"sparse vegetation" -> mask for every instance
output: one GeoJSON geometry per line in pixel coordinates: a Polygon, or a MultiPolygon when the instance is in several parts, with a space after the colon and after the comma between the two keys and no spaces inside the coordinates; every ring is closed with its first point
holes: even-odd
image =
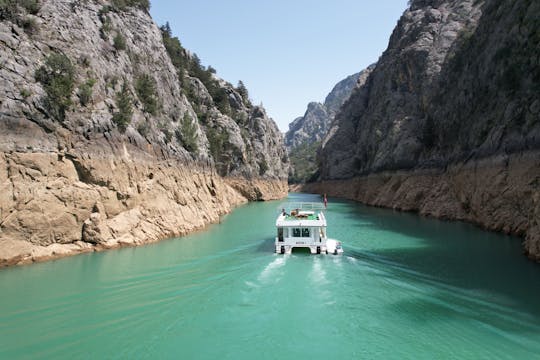
{"type": "Polygon", "coordinates": [[[164,135],[164,140],[166,144],[170,143],[172,139],[172,135],[171,131],[167,128],[160,129],[164,135]]]}
{"type": "Polygon", "coordinates": [[[37,34],[39,32],[39,28],[37,23],[34,18],[28,17],[27,17],[22,20],[21,24],[26,34],[31,35],[37,34]]]}
{"type": "MultiPolygon", "coordinates": [[[[229,95],[226,88],[222,86],[214,76],[216,71],[212,66],[204,67],[196,53],[190,56],[182,46],[178,37],[173,37],[169,23],[167,23],[160,28],[161,30],[164,44],[171,60],[177,69],[182,86],[188,98],[192,104],[197,104],[199,100],[190,88],[190,84],[184,80],[185,74],[199,79],[207,89],[212,98],[215,105],[222,114],[232,116],[233,112],[229,100],[229,95]]],[[[242,82],[239,82],[239,89],[243,98],[248,106],[250,105],[248,92],[242,82]]]]}
{"type": "Polygon", "coordinates": [[[267,163],[265,159],[262,159],[259,163],[259,175],[261,176],[265,174],[268,170],[269,168],[267,163]]]}
{"type": "Polygon", "coordinates": [[[35,15],[40,11],[41,6],[38,0],[0,0],[0,20],[6,20],[14,22],[22,26],[21,12],[24,11],[29,14],[35,15]]]}
{"type": "Polygon", "coordinates": [[[66,55],[58,53],[53,53],[46,59],[45,64],[35,71],[35,79],[42,84],[46,93],[44,104],[46,109],[52,117],[62,122],[65,117],[65,111],[72,105],[71,96],[74,86],[74,78],[75,70],[70,60],[66,55]]]}
{"type": "Polygon", "coordinates": [[[158,111],[158,103],[156,86],[156,82],[154,78],[147,74],[142,74],[136,79],[135,88],[139,99],[143,105],[144,111],[152,115],[156,115],[158,111]]]}
{"type": "Polygon", "coordinates": [[[148,135],[150,128],[147,122],[141,122],[137,127],[137,131],[144,137],[145,137],[148,135]]]}
{"type": "Polygon", "coordinates": [[[20,95],[25,99],[29,97],[30,95],[31,97],[31,92],[27,89],[21,89],[20,91],[20,95]]]}
{"type": "Polygon", "coordinates": [[[125,38],[121,33],[122,32],[117,31],[115,36],[113,40],[113,44],[114,48],[118,51],[122,51],[127,49],[127,46],[125,38]]]}
{"type": "Polygon", "coordinates": [[[127,128],[131,121],[133,112],[132,103],[132,99],[127,85],[124,81],[121,91],[116,94],[116,104],[118,111],[113,114],[112,120],[118,127],[121,132],[125,132],[127,128]]]}
{"type": "Polygon", "coordinates": [[[112,0],[112,8],[117,11],[124,11],[128,9],[128,8],[135,7],[142,9],[146,11],[149,11],[150,7],[150,1],[148,0],[112,0]]]}
{"type": "Polygon", "coordinates": [[[80,103],[83,106],[85,106],[91,101],[93,92],[93,86],[95,85],[96,81],[96,80],[92,78],[90,79],[89,79],[83,84],[79,86],[79,90],[78,94],[80,103]]]}
{"type": "Polygon", "coordinates": [[[229,136],[227,131],[224,131],[212,128],[207,128],[207,136],[209,143],[210,152],[216,163],[220,161],[225,145],[229,140],[229,136]]]}
{"type": "Polygon", "coordinates": [[[108,6],[103,6],[98,13],[99,18],[102,23],[102,25],[100,29],[100,36],[103,40],[107,40],[108,38],[108,34],[112,29],[112,21],[108,14],[110,12],[111,8],[108,6]]]}
{"type": "Polygon", "coordinates": [[[197,138],[197,130],[195,125],[191,117],[186,113],[183,118],[181,128],[176,130],[175,134],[177,138],[182,144],[185,149],[192,153],[198,153],[197,138]]]}
{"type": "Polygon", "coordinates": [[[251,103],[249,99],[249,95],[248,91],[243,82],[243,81],[240,80],[237,85],[236,90],[240,95],[245,103],[251,105],[251,103]]]}
{"type": "Polygon", "coordinates": [[[289,183],[304,183],[309,181],[317,171],[316,155],[318,147],[320,146],[320,141],[311,143],[306,142],[298,146],[291,151],[289,155],[291,166],[291,171],[289,175],[289,183]]]}

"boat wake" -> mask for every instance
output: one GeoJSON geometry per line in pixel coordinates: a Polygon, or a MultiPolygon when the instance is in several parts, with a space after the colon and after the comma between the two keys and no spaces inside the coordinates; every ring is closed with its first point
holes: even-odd
{"type": "Polygon", "coordinates": [[[272,279],[275,280],[272,282],[277,282],[282,277],[279,277],[273,276],[275,272],[286,264],[286,261],[287,257],[276,257],[275,260],[268,264],[259,275],[258,277],[258,281],[263,283],[267,282],[272,279]]]}

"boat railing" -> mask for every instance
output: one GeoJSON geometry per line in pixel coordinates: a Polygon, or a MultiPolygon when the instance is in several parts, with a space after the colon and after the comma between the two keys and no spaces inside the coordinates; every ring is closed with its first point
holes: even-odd
{"type": "Polygon", "coordinates": [[[284,209],[286,211],[285,212],[289,213],[294,210],[299,211],[307,211],[324,210],[325,208],[324,203],[320,202],[287,202],[289,203],[284,203],[282,204],[277,208],[278,212],[283,212],[284,209]]]}

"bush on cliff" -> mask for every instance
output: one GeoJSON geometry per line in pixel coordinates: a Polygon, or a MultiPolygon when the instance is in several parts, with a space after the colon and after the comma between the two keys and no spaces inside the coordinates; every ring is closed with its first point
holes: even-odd
{"type": "Polygon", "coordinates": [[[216,163],[220,163],[221,156],[224,152],[226,143],[229,141],[229,135],[227,131],[221,129],[207,128],[207,136],[209,143],[209,148],[210,152],[216,163]]]}
{"type": "Polygon", "coordinates": [[[195,124],[193,122],[192,118],[187,114],[185,114],[182,123],[181,128],[176,130],[175,134],[177,138],[182,144],[185,149],[190,152],[195,154],[198,152],[197,139],[198,137],[195,124]]]}
{"type": "Polygon", "coordinates": [[[158,103],[156,86],[156,82],[154,78],[147,74],[142,74],[136,79],[135,88],[139,99],[143,105],[144,111],[152,115],[156,115],[158,111],[158,103]]]}
{"type": "Polygon", "coordinates": [[[113,114],[112,120],[118,127],[121,132],[125,132],[127,128],[131,121],[133,112],[132,105],[132,99],[130,95],[128,87],[126,83],[124,83],[121,91],[116,94],[116,105],[119,111],[113,114]]]}
{"type": "Polygon", "coordinates": [[[125,38],[118,30],[113,40],[113,44],[114,48],[118,51],[126,50],[127,48],[127,46],[125,38]]]}
{"type": "Polygon", "coordinates": [[[42,84],[46,94],[44,101],[44,106],[51,116],[59,121],[63,121],[65,117],[65,112],[72,105],[71,97],[74,87],[74,78],[75,70],[70,60],[66,55],[58,53],[53,53],[46,59],[45,64],[36,70],[35,75],[35,79],[42,84]]]}
{"type": "Polygon", "coordinates": [[[39,12],[41,6],[38,0],[0,0],[0,20],[7,20],[19,23],[21,20],[20,13],[23,8],[27,13],[35,15],[39,12]]]}
{"type": "Polygon", "coordinates": [[[81,106],[85,106],[92,100],[93,90],[93,86],[95,85],[96,81],[95,79],[88,79],[85,83],[79,86],[79,91],[78,93],[81,106]]]}

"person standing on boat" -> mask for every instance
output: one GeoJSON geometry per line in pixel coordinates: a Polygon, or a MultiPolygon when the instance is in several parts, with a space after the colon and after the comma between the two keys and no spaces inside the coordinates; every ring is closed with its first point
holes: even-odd
{"type": "Polygon", "coordinates": [[[327,207],[327,197],[325,192],[323,196],[323,200],[325,208],[326,209],[327,207]]]}

